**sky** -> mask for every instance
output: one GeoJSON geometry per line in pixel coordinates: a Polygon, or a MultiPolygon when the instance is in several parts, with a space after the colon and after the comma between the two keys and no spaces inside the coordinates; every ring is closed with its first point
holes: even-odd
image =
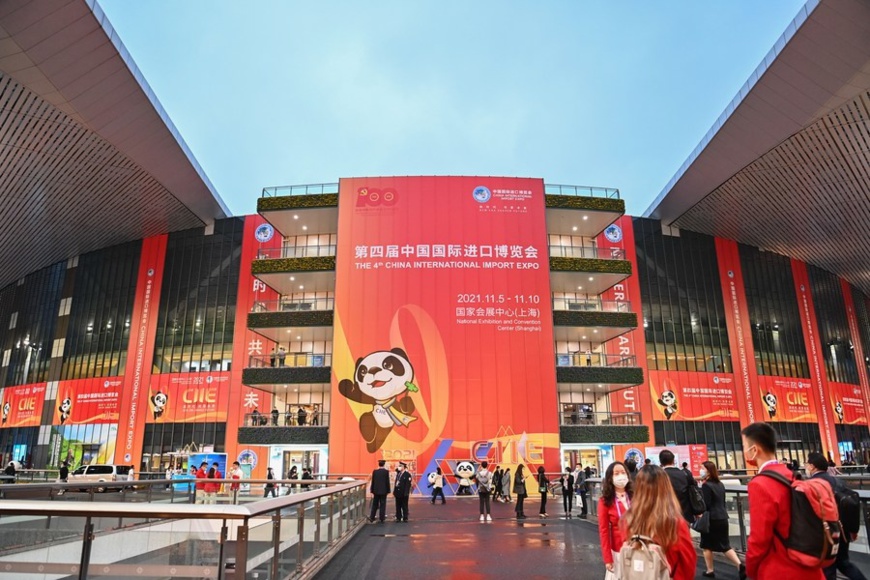
{"type": "Polygon", "coordinates": [[[629,214],[642,215],[716,120],[803,5],[803,0],[633,1],[626,0],[504,1],[342,1],[98,0],[153,91],[233,215],[253,214],[264,186],[337,182],[342,177],[404,175],[486,175],[540,177],[547,183],[619,188],[629,214]]]}

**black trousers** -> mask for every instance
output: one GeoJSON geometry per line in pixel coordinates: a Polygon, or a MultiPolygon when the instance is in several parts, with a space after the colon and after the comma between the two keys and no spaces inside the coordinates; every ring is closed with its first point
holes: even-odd
{"type": "Polygon", "coordinates": [[[490,493],[479,493],[480,511],[480,515],[490,515],[490,493]]]}
{"type": "Polygon", "coordinates": [[[849,543],[841,537],[839,545],[838,552],[835,563],[828,567],[823,569],[826,580],[835,580],[837,576],[837,570],[851,580],[867,580],[863,574],[849,559],[849,543]]]}
{"type": "Polygon", "coordinates": [[[395,496],[396,510],[396,520],[407,521],[408,519],[408,512],[409,496],[395,496]]]}
{"type": "Polygon", "coordinates": [[[515,509],[517,515],[524,515],[523,506],[524,501],[527,495],[524,494],[517,494],[517,501],[515,509]]]}
{"type": "Polygon", "coordinates": [[[585,489],[579,492],[579,495],[582,502],[581,511],[581,515],[587,516],[588,512],[587,493],[585,489]]]}
{"type": "Polygon", "coordinates": [[[563,491],[563,506],[565,513],[571,513],[573,506],[573,493],[563,491]]]}
{"type": "Polygon", "coordinates": [[[382,523],[385,519],[386,507],[386,501],[387,497],[384,493],[384,495],[374,495],[372,501],[372,505],[370,515],[370,520],[375,520],[376,511],[379,512],[379,519],[382,523]]]}
{"type": "Polygon", "coordinates": [[[439,487],[435,487],[432,492],[431,503],[435,502],[436,498],[440,496],[442,504],[446,502],[444,493],[443,488],[439,487]]]}
{"type": "Polygon", "coordinates": [[[541,501],[540,512],[538,513],[542,514],[546,513],[547,493],[541,493],[541,501]]]}

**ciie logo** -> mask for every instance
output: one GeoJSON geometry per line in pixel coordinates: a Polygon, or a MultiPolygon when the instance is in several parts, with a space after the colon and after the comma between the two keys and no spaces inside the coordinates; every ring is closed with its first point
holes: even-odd
{"type": "Polygon", "coordinates": [[[713,379],[714,384],[719,384],[720,382],[720,378],[718,376],[714,376],[713,379]]]}
{"type": "Polygon", "coordinates": [[[154,276],[155,270],[152,268],[150,268],[147,272],[147,276],[150,277],[154,276]]]}
{"type": "Polygon", "coordinates": [[[395,189],[391,188],[378,189],[376,188],[363,187],[358,189],[357,200],[357,207],[374,207],[385,206],[387,207],[395,205],[398,199],[398,195],[395,189]]]}
{"type": "Polygon", "coordinates": [[[213,382],[214,378],[210,375],[209,374],[206,378],[206,382],[207,384],[211,384],[213,382]]]}
{"type": "Polygon", "coordinates": [[[617,224],[612,224],[606,228],[604,232],[605,238],[612,243],[617,243],[621,241],[623,236],[621,228],[617,224]]]}
{"type": "Polygon", "coordinates": [[[491,199],[492,195],[491,191],[487,187],[483,186],[478,186],[473,189],[472,196],[474,200],[480,203],[486,203],[491,199]]]}
{"type": "Polygon", "coordinates": [[[108,381],[109,380],[105,381],[103,386],[105,387],[103,388],[108,388],[110,386],[110,382],[108,381]]]}
{"type": "Polygon", "coordinates": [[[727,273],[728,278],[734,278],[734,271],[732,270],[728,270],[727,273]]]}
{"type": "Polygon", "coordinates": [[[267,242],[271,240],[274,234],[274,228],[269,224],[262,224],[256,228],[255,232],[255,236],[256,240],[262,243],[267,242]]]}

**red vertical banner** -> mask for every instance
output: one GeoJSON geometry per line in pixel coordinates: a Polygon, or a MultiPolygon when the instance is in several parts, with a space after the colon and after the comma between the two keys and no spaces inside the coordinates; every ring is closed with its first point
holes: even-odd
{"type": "MultiPolygon", "coordinates": [[[[607,259],[625,259],[632,263],[632,275],[609,289],[601,296],[602,300],[617,303],[625,303],[629,311],[637,313],[638,327],[605,343],[604,350],[606,354],[635,360],[632,364],[642,368],[644,379],[648,380],[649,374],[646,355],[645,333],[642,321],[642,312],[641,295],[633,223],[631,216],[624,215],[604,230],[596,239],[597,246],[602,252],[599,257],[607,259]]],[[[642,422],[649,427],[651,434],[654,429],[653,403],[649,395],[649,391],[641,386],[629,387],[610,394],[610,404],[612,412],[640,412],[642,422]]]]}
{"type": "Polygon", "coordinates": [[[761,411],[761,397],[754,386],[759,382],[751,330],[751,324],[737,242],[716,237],[715,243],[726,316],[727,332],[732,355],[733,372],[737,382],[737,397],[740,422],[746,424],[764,420],[761,411]]]}
{"type": "Polygon", "coordinates": [[[115,463],[138,465],[141,459],[144,434],[145,417],[148,410],[147,404],[154,353],[160,297],[168,239],[168,235],[158,235],[143,240],[136,294],[134,304],[126,369],[120,411],[121,420],[118,427],[118,439],[115,448],[115,463]]]}
{"type": "Polygon", "coordinates": [[[827,453],[838,454],[837,440],[830,406],[826,404],[828,388],[828,383],[823,359],[821,339],[818,333],[817,320],[812,297],[808,271],[805,263],[792,259],[791,261],[800,317],[805,341],[807,347],[810,370],[810,379],[813,386],[813,396],[816,408],[821,416],[820,427],[823,449],[827,453]]]}
{"type": "Polygon", "coordinates": [[[841,278],[841,284],[854,355],[859,378],[861,403],[857,401],[859,393],[855,391],[854,386],[850,385],[851,389],[847,389],[839,398],[833,402],[835,414],[839,422],[849,422],[849,418],[855,424],[868,425],[868,413],[867,406],[870,401],[870,379],[867,372],[858,321],[855,309],[854,298],[850,284],[845,280],[841,278]],[[852,416],[844,420],[847,414],[852,416]],[[847,408],[851,413],[846,412],[847,408]]]}
{"type": "Polygon", "coordinates": [[[536,179],[477,177],[416,177],[408,178],[360,178],[341,180],[335,304],[332,404],[329,438],[330,472],[359,473],[370,470],[377,459],[402,460],[417,474],[432,471],[439,465],[448,476],[466,470],[465,462],[498,461],[500,465],[560,470],[558,412],[543,181],[536,179]]]}
{"type": "Polygon", "coordinates": [[[230,375],[225,449],[230,463],[237,460],[251,465],[252,477],[265,477],[269,457],[259,455],[264,449],[247,446],[241,447],[238,442],[238,428],[244,425],[244,416],[256,408],[262,413],[267,413],[271,408],[272,395],[268,392],[242,385],[242,370],[247,367],[251,356],[269,355],[273,343],[247,329],[248,315],[256,302],[268,303],[278,299],[278,294],[251,274],[251,267],[261,248],[279,248],[282,243],[281,235],[258,214],[244,217],[244,222],[239,281],[233,337],[233,363],[230,375]]]}

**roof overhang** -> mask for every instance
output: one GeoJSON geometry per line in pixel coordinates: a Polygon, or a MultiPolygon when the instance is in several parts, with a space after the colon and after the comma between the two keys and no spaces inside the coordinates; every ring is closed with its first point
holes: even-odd
{"type": "Polygon", "coordinates": [[[870,3],[858,0],[810,0],[697,147],[645,214],[668,225],[724,237],[797,258],[839,274],[870,294],[870,236],[865,235],[870,218],[870,60],[870,3]],[[845,244],[844,227],[856,229],[845,244]]]}
{"type": "Polygon", "coordinates": [[[0,241],[0,261],[6,266],[0,276],[0,288],[29,272],[83,252],[168,231],[206,225],[230,214],[133,62],[102,10],[94,0],[9,0],[0,4],[0,80],[5,112],[0,120],[0,176],[0,197],[7,209],[0,214],[4,232],[0,241]],[[52,239],[34,248],[33,230],[52,239]],[[15,244],[15,240],[28,240],[27,252],[15,244]]]}

